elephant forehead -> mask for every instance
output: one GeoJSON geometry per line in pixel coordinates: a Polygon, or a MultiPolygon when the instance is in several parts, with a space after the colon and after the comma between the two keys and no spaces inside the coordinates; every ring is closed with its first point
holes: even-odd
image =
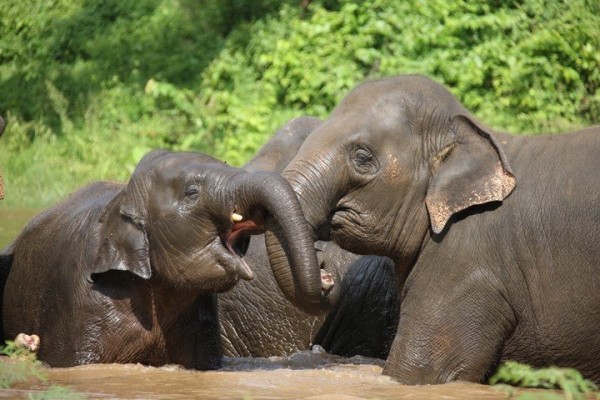
{"type": "Polygon", "coordinates": [[[386,96],[377,99],[372,105],[368,111],[371,122],[377,125],[384,130],[394,129],[400,124],[404,123],[406,119],[405,116],[406,101],[403,97],[393,96],[386,96]]]}
{"type": "Polygon", "coordinates": [[[350,126],[359,126],[367,128],[371,130],[383,130],[392,129],[405,120],[404,111],[406,102],[404,98],[393,95],[383,95],[365,99],[362,98],[358,101],[349,103],[342,107],[332,114],[332,120],[339,120],[338,123],[350,126]]]}

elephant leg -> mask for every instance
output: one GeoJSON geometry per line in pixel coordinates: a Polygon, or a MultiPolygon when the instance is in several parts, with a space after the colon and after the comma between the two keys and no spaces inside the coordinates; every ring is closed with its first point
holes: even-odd
{"type": "Polygon", "coordinates": [[[515,319],[512,310],[498,290],[494,290],[489,283],[479,282],[466,285],[439,285],[426,278],[423,285],[417,285],[406,291],[402,304],[398,330],[383,373],[405,384],[439,384],[457,380],[482,382],[493,372],[499,361],[505,341],[509,338],[515,328],[515,319]],[[438,290],[440,286],[451,286],[444,290],[438,290]],[[417,292],[412,290],[421,286],[417,292]]]}

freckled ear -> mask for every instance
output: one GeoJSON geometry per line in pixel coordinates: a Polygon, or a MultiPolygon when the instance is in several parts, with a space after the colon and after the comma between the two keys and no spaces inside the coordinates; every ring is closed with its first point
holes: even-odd
{"type": "Polygon", "coordinates": [[[109,270],[120,270],[129,271],[145,279],[150,278],[151,274],[148,239],[145,231],[144,222],[142,218],[126,211],[123,207],[123,202],[127,200],[127,195],[123,191],[110,202],[100,220],[101,225],[101,241],[94,265],[88,268],[88,280],[91,280],[91,274],[105,272],[109,270]]]}
{"type": "Polygon", "coordinates": [[[502,149],[487,129],[477,123],[467,116],[459,115],[452,120],[451,127],[455,136],[455,142],[441,151],[435,158],[436,163],[425,201],[428,210],[432,231],[437,234],[441,232],[452,215],[469,207],[495,201],[503,201],[512,191],[516,185],[516,179],[512,172],[502,149]]]}

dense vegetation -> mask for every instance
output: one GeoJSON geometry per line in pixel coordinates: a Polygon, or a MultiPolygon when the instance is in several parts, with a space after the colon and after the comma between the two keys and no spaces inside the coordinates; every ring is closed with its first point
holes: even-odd
{"type": "Polygon", "coordinates": [[[9,123],[0,143],[0,168],[5,175],[6,197],[0,206],[47,206],[83,182],[100,179],[126,179],[141,156],[155,147],[203,151],[239,166],[287,119],[306,113],[324,117],[349,90],[364,79],[406,73],[423,73],[447,85],[481,120],[496,128],[525,133],[556,131],[597,123],[600,119],[600,2],[589,0],[554,1],[534,0],[481,1],[403,0],[326,0],[318,1],[220,0],[3,0],[0,4],[0,113],[9,123]]]}

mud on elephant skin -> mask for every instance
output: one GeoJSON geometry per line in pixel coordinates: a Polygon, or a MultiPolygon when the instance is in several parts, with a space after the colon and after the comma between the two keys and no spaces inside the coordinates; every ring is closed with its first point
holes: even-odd
{"type": "MultiPolygon", "coordinates": [[[[268,265],[268,260],[263,238],[255,236],[251,241],[245,258],[256,275],[254,280],[240,283],[231,290],[219,295],[219,316],[224,354],[228,356],[252,356],[256,357],[287,356],[299,351],[309,349],[312,344],[320,344],[328,353],[350,357],[356,355],[381,358],[386,358],[395,333],[398,315],[398,292],[392,261],[386,257],[370,256],[359,256],[341,249],[332,242],[319,242],[315,245],[322,271],[332,275],[335,281],[335,293],[329,296],[337,299],[329,315],[309,315],[286,301],[268,265]]],[[[323,122],[315,117],[300,117],[287,122],[243,168],[249,171],[265,171],[280,172],[295,155],[307,136],[323,122]]]]}
{"type": "Polygon", "coordinates": [[[539,366],[554,365],[577,368],[588,378],[600,383],[600,347],[598,343],[600,328],[600,245],[600,126],[569,133],[544,136],[517,136],[494,131],[475,119],[446,88],[423,76],[401,76],[362,83],[347,95],[325,121],[308,138],[282,173],[294,187],[313,232],[321,239],[333,239],[345,249],[359,253],[386,255],[394,260],[402,286],[399,327],[383,372],[408,385],[440,383],[457,380],[483,382],[501,361],[511,359],[539,366]]]}
{"type": "MultiPolygon", "coordinates": [[[[69,196],[65,201],[35,217],[17,238],[0,256],[2,271],[9,271],[5,284],[2,308],[4,336],[11,339],[21,332],[38,334],[41,340],[39,358],[51,366],[69,366],[88,363],[141,363],[150,365],[179,364],[187,368],[210,369],[220,366],[221,355],[215,293],[230,289],[240,279],[250,279],[254,276],[242,257],[251,234],[262,232],[262,224],[271,220],[286,238],[305,222],[297,200],[289,184],[278,175],[270,173],[251,173],[228,166],[208,156],[196,153],[175,153],[157,151],[143,157],[127,184],[105,182],[93,183],[69,196]]],[[[321,288],[314,293],[302,292],[312,278],[321,281],[312,237],[295,233],[290,256],[298,270],[293,272],[297,290],[317,302],[322,301],[321,288]]]]}

